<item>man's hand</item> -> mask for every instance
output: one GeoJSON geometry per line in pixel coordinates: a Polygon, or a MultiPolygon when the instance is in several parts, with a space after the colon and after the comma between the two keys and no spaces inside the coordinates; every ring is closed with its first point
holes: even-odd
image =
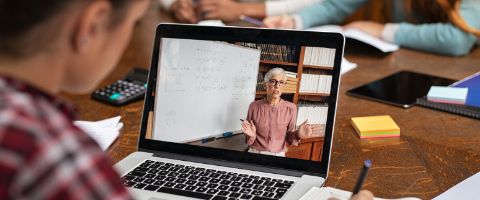
{"type": "Polygon", "coordinates": [[[198,21],[194,8],[192,0],[176,0],[170,7],[170,11],[174,13],[175,17],[181,22],[186,23],[197,23],[198,21]]]}

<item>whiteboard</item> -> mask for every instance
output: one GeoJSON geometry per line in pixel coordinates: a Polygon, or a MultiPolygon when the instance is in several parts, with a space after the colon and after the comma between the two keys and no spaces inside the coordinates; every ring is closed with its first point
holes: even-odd
{"type": "Polygon", "coordinates": [[[248,48],[222,42],[184,39],[162,38],[156,91],[154,116],[153,139],[172,142],[188,142],[214,136],[231,131],[237,131],[241,129],[241,123],[240,118],[245,119],[250,103],[254,101],[256,88],[257,77],[260,59],[260,50],[248,48]]]}

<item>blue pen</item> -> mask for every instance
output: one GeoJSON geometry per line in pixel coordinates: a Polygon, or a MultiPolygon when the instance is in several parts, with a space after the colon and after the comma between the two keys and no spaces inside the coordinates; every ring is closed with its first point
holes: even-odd
{"type": "Polygon", "coordinates": [[[365,159],[364,164],[359,176],[354,188],[352,192],[352,196],[358,193],[360,190],[365,180],[369,169],[372,165],[372,164],[371,160],[366,160],[365,159]]]}
{"type": "Polygon", "coordinates": [[[263,22],[257,19],[243,15],[240,15],[239,18],[240,20],[256,25],[261,27],[265,27],[264,26],[263,22]]]}

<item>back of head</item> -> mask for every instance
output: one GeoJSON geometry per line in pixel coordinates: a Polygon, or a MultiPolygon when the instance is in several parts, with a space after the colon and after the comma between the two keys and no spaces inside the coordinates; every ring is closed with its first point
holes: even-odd
{"type": "MultiPolygon", "coordinates": [[[[85,5],[94,0],[0,0],[0,54],[4,56],[22,57],[31,55],[41,50],[50,43],[52,38],[54,38],[59,25],[62,25],[58,21],[62,19],[61,15],[66,14],[68,9],[74,9],[80,6],[85,5]]],[[[109,0],[111,4],[115,8],[121,8],[128,0],[109,0]]]]}
{"type": "Polygon", "coordinates": [[[422,16],[423,20],[429,23],[451,23],[463,31],[473,34],[480,37],[480,30],[470,27],[460,14],[460,8],[461,0],[405,0],[405,6],[408,12],[413,13],[422,16]]]}

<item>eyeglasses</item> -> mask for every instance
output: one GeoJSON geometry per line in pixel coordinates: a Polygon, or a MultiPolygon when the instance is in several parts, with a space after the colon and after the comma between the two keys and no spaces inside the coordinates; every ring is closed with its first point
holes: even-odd
{"type": "Polygon", "coordinates": [[[277,85],[279,87],[284,87],[286,84],[286,82],[281,80],[282,81],[278,81],[274,79],[272,79],[268,81],[267,84],[271,86],[273,86],[277,85]]]}

